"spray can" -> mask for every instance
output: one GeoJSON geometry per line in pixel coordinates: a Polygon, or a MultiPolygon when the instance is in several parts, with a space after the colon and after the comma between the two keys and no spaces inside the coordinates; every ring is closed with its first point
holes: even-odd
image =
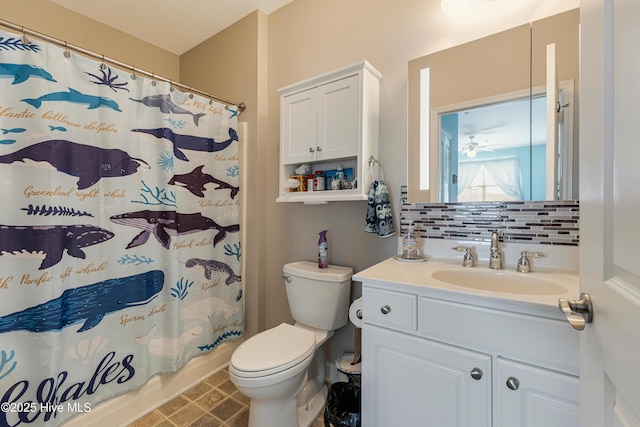
{"type": "Polygon", "coordinates": [[[327,240],[326,235],[327,230],[324,230],[319,233],[318,250],[318,268],[323,269],[328,268],[328,244],[327,240]]]}
{"type": "Polygon", "coordinates": [[[324,191],[325,189],[325,177],[323,173],[323,171],[316,171],[315,174],[315,185],[314,190],[317,191],[324,191]]]}

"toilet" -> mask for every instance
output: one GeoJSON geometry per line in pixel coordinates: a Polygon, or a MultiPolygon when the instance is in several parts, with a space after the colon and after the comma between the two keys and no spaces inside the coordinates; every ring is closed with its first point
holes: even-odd
{"type": "Polygon", "coordinates": [[[230,379],[240,392],[251,399],[249,413],[249,427],[308,427],[314,422],[324,409],[327,393],[325,381],[325,357],[321,346],[333,335],[334,331],[347,323],[351,284],[352,268],[330,265],[325,269],[319,269],[315,262],[300,261],[284,265],[283,276],[290,308],[295,321],[294,325],[284,323],[256,335],[243,342],[233,353],[229,366],[230,379]]]}

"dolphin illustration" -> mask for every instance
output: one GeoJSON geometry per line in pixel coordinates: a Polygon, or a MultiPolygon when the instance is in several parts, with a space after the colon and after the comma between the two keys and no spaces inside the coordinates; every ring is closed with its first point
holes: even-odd
{"type": "Polygon", "coordinates": [[[136,173],[141,166],[149,168],[148,164],[143,160],[130,157],[126,152],[119,149],[109,149],[80,144],[64,140],[48,140],[26,147],[15,152],[0,156],[0,164],[9,164],[27,159],[37,162],[47,162],[60,172],[73,176],[78,177],[77,185],[79,189],[84,189],[92,186],[102,178],[127,176],[136,173]]]}
{"type": "Polygon", "coordinates": [[[208,230],[219,230],[214,239],[214,246],[225,238],[228,232],[239,232],[239,224],[225,226],[221,226],[211,219],[203,216],[199,213],[185,214],[174,211],[154,211],[144,210],[111,216],[110,220],[117,224],[138,228],[144,230],[133,238],[126,248],[129,249],[146,243],[149,237],[152,233],[157,240],[165,249],[169,249],[171,237],[186,235],[208,230]]]}
{"type": "Polygon", "coordinates": [[[0,77],[13,77],[14,79],[12,85],[23,83],[31,77],[38,77],[55,83],[56,81],[49,72],[40,67],[27,64],[20,64],[0,63],[0,77]]]}
{"type": "Polygon", "coordinates": [[[100,107],[110,108],[116,111],[121,112],[120,108],[116,102],[106,97],[84,94],[70,87],[68,92],[54,92],[43,95],[38,98],[30,99],[22,99],[21,101],[28,103],[37,109],[41,106],[43,101],[60,101],[87,105],[87,109],[96,109],[100,107]]]}
{"type": "Polygon", "coordinates": [[[23,330],[33,332],[40,332],[59,331],[74,324],[83,323],[78,332],[82,332],[93,328],[98,325],[106,315],[128,308],[144,305],[153,300],[162,289],[164,284],[164,273],[158,269],[127,277],[109,279],[101,282],[66,290],[58,297],[38,305],[0,317],[0,333],[23,330]]]}
{"type": "Polygon", "coordinates": [[[144,133],[155,136],[157,138],[163,138],[172,142],[174,147],[174,155],[179,159],[185,161],[189,161],[186,155],[179,148],[190,150],[206,152],[216,152],[224,150],[232,143],[239,140],[237,133],[233,128],[229,128],[229,140],[218,142],[211,138],[201,137],[189,135],[176,134],[169,128],[157,128],[155,129],[132,129],[131,132],[137,132],[144,133]]]}
{"type": "Polygon", "coordinates": [[[40,266],[40,270],[48,268],[61,261],[64,251],[72,257],[84,259],[87,255],[80,249],[82,248],[98,244],[110,239],[115,235],[111,232],[102,228],[90,225],[17,226],[0,225],[0,253],[26,252],[43,252],[45,257],[40,266]]]}
{"type": "Polygon", "coordinates": [[[205,184],[210,183],[218,184],[215,190],[224,189],[228,189],[232,192],[230,193],[232,200],[237,195],[239,188],[217,179],[211,175],[203,172],[204,165],[202,165],[197,167],[187,174],[175,174],[168,183],[170,185],[176,185],[185,188],[198,197],[204,198],[204,191],[206,191],[205,184]]]}
{"type": "Polygon", "coordinates": [[[167,114],[171,113],[176,114],[185,114],[193,116],[194,123],[197,127],[200,118],[207,115],[204,113],[194,113],[174,103],[171,98],[170,94],[160,94],[158,95],[153,95],[147,96],[141,99],[137,99],[129,98],[130,100],[141,103],[148,107],[154,107],[159,108],[162,113],[167,114]]]}

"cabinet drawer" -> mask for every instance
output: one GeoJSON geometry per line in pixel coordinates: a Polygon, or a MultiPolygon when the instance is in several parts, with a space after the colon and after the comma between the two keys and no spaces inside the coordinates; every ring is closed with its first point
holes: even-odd
{"type": "Polygon", "coordinates": [[[363,312],[363,322],[369,323],[393,329],[407,331],[417,331],[417,295],[413,294],[398,292],[391,292],[379,289],[363,287],[363,296],[362,300],[363,312]]]}

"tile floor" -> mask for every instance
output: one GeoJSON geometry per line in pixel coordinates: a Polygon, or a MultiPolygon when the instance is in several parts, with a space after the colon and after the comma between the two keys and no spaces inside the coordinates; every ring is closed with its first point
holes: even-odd
{"type": "MultiPolygon", "coordinates": [[[[249,400],[237,390],[230,380],[227,369],[223,369],[202,382],[187,390],[182,394],[134,422],[128,427],[172,427],[176,426],[187,427],[248,427],[249,400]]],[[[311,427],[324,427],[322,414],[311,427]]]]}

